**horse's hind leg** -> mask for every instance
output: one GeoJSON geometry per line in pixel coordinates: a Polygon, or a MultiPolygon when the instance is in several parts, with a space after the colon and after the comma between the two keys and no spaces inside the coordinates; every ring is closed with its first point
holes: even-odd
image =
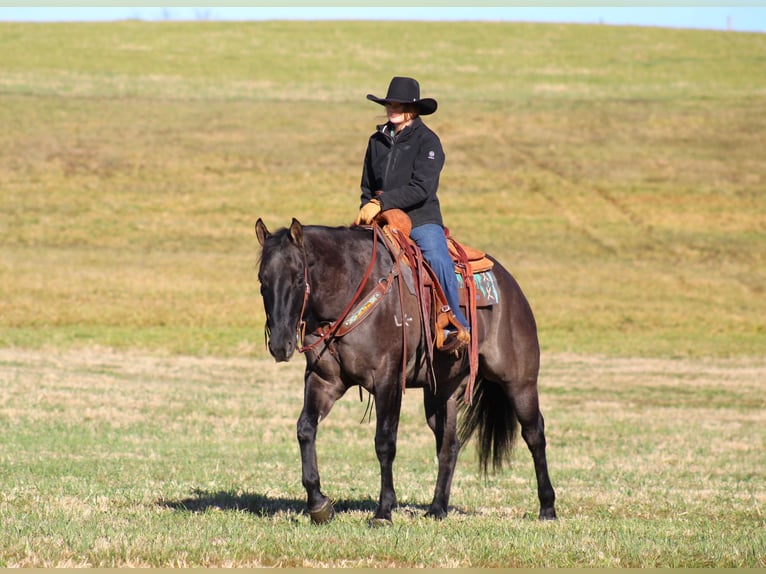
{"type": "Polygon", "coordinates": [[[521,425],[522,436],[530,451],[533,459],[538,488],[538,496],[540,504],[539,519],[544,520],[552,520],[556,518],[555,505],[555,494],[548,472],[546,452],[546,441],[544,429],[544,420],[539,408],[536,379],[533,381],[529,381],[522,385],[522,389],[513,391],[512,399],[517,417],[521,425]]]}
{"type": "Polygon", "coordinates": [[[319,422],[328,415],[330,410],[335,402],[344,392],[344,387],[331,385],[314,374],[310,374],[306,376],[305,387],[304,406],[297,422],[297,436],[300,448],[302,467],[302,483],[307,493],[308,507],[312,522],[318,524],[326,522],[332,519],[335,514],[331,500],[321,492],[321,488],[316,453],[316,435],[319,422]]]}
{"type": "Polygon", "coordinates": [[[424,389],[424,403],[427,423],[435,435],[438,461],[438,472],[433,501],[425,515],[439,519],[445,518],[448,512],[448,505],[452,481],[460,447],[457,435],[457,406],[454,397],[446,400],[440,399],[427,389],[424,389]]]}

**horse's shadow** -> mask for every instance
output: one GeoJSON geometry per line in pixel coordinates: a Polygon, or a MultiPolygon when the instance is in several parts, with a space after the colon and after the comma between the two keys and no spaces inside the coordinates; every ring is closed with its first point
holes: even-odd
{"type": "MultiPolygon", "coordinates": [[[[263,517],[271,517],[284,514],[304,515],[308,514],[305,499],[301,499],[281,497],[271,497],[256,493],[225,491],[218,491],[214,492],[200,489],[196,489],[190,497],[178,500],[171,500],[161,499],[157,502],[158,506],[175,510],[197,513],[213,510],[234,511],[248,512],[263,517]]],[[[362,512],[374,513],[377,507],[377,501],[370,498],[363,499],[342,499],[334,501],[334,508],[337,513],[362,512]]],[[[403,506],[399,506],[400,510],[413,514],[424,514],[428,506],[407,504],[403,506]]]]}

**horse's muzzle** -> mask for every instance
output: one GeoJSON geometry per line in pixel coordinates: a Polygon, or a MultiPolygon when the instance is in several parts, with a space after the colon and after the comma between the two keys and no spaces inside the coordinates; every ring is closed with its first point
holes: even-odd
{"type": "Polygon", "coordinates": [[[277,343],[271,338],[268,343],[269,352],[277,362],[286,362],[290,360],[296,349],[296,344],[294,340],[289,339],[281,344],[277,343]]]}

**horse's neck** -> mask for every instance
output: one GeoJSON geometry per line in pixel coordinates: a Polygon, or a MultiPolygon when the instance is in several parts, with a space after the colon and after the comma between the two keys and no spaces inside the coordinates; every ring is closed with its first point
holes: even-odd
{"type": "MultiPolygon", "coordinates": [[[[335,237],[309,238],[306,245],[309,265],[309,282],[311,289],[310,305],[314,315],[320,320],[335,320],[352,300],[369,267],[373,243],[357,237],[339,235],[335,237]]],[[[370,285],[380,279],[381,259],[379,254],[362,294],[366,293],[370,285]]]]}

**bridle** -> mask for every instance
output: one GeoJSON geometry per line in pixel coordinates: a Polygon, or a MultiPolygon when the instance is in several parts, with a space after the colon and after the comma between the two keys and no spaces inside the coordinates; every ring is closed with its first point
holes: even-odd
{"type": "MultiPolygon", "coordinates": [[[[336,351],[331,341],[340,338],[357,326],[367,317],[375,306],[383,299],[393,285],[398,280],[399,305],[402,313],[402,353],[401,384],[403,393],[406,386],[406,370],[408,354],[407,323],[404,319],[405,315],[404,290],[403,277],[401,271],[402,257],[407,257],[404,249],[394,256],[394,263],[388,275],[380,279],[370,293],[364,294],[364,289],[374,269],[377,257],[379,236],[384,233],[376,222],[372,223],[373,242],[372,253],[369,264],[355,292],[344,309],[332,323],[323,323],[311,333],[318,338],[310,344],[304,345],[307,323],[305,318],[312,290],[310,280],[308,258],[305,243],[301,246],[301,253],[304,265],[303,274],[303,298],[300,312],[295,329],[297,343],[296,348],[301,354],[310,351],[322,344],[333,356],[336,351]]],[[[436,378],[433,369],[433,357],[429,351],[427,359],[428,369],[432,384],[436,386],[436,378]]],[[[427,340],[427,347],[430,351],[432,341],[429,328],[424,327],[427,340]]],[[[423,326],[427,325],[427,317],[421,316],[423,326]]],[[[268,343],[269,333],[267,316],[266,337],[268,343]]],[[[384,238],[391,250],[390,238],[384,238]]],[[[413,265],[413,269],[419,269],[420,265],[413,265]]],[[[424,311],[421,303],[421,315],[424,311]]]]}

